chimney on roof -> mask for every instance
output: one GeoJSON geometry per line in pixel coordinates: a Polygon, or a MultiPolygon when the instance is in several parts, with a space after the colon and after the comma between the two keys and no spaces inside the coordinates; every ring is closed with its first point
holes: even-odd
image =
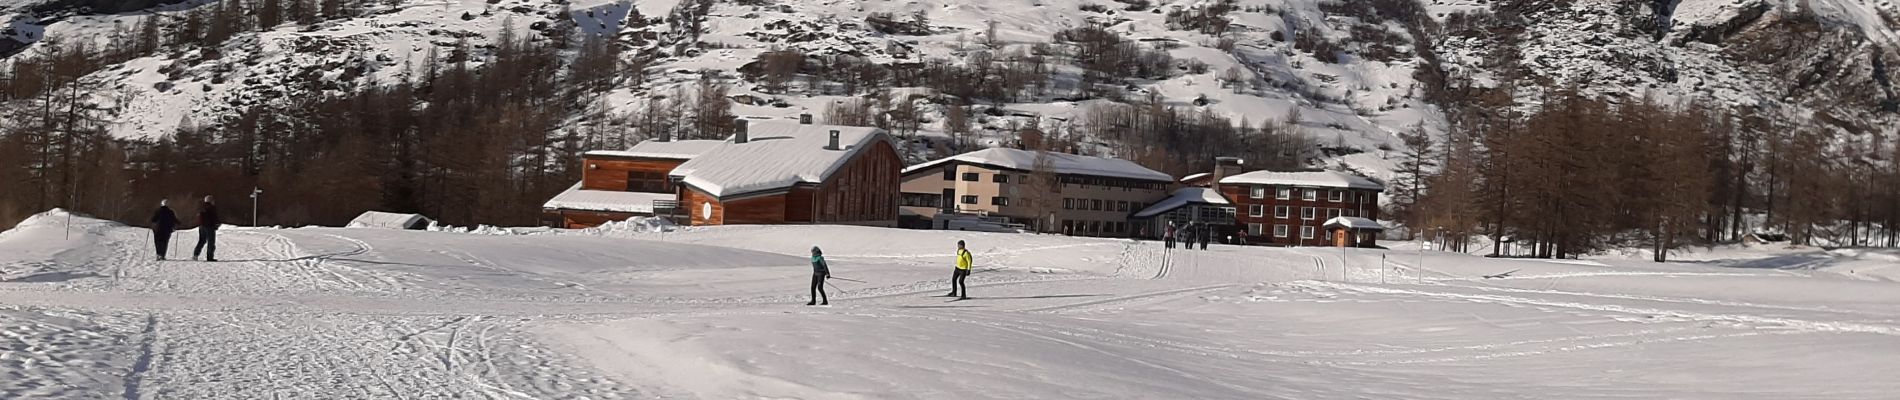
{"type": "Polygon", "coordinates": [[[813,121],[812,115],[808,113],[803,113],[799,115],[799,123],[802,125],[812,125],[813,121]]]}
{"type": "Polygon", "coordinates": [[[733,138],[734,143],[749,143],[749,120],[742,118],[735,119],[736,129],[733,138]]]}
{"type": "Polygon", "coordinates": [[[1217,157],[1214,170],[1209,178],[1208,188],[1218,186],[1220,180],[1228,176],[1237,175],[1244,172],[1244,160],[1237,157],[1217,157]]]}
{"type": "Polygon", "coordinates": [[[840,137],[840,130],[829,130],[829,143],[826,149],[829,150],[841,150],[840,137]]]}

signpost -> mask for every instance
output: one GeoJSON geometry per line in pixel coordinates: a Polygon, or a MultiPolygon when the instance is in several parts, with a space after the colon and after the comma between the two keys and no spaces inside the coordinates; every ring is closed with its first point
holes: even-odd
{"type": "Polygon", "coordinates": [[[253,190],[250,194],[250,197],[253,201],[253,220],[251,226],[256,228],[258,225],[258,203],[262,190],[254,186],[253,190]]]}

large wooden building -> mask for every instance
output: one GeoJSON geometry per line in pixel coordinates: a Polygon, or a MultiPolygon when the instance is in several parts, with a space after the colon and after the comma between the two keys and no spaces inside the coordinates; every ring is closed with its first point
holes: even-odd
{"type": "Polygon", "coordinates": [[[1330,246],[1342,244],[1363,247],[1374,246],[1376,237],[1366,234],[1370,228],[1366,224],[1377,219],[1379,214],[1378,196],[1384,189],[1382,185],[1362,177],[1331,171],[1285,172],[1255,171],[1220,178],[1216,186],[1224,197],[1232,201],[1237,210],[1236,225],[1248,243],[1293,246],[1330,246]],[[1355,234],[1351,240],[1338,240],[1334,235],[1355,234]],[[1328,222],[1348,221],[1344,224],[1327,227],[1328,222]],[[1336,220],[1341,217],[1353,218],[1336,220]]]}
{"type": "Polygon", "coordinates": [[[591,153],[582,183],[543,206],[551,224],[572,228],[590,226],[605,220],[643,215],[665,215],[692,225],[815,223],[894,226],[897,220],[899,177],[902,165],[891,139],[884,131],[873,128],[766,122],[750,124],[741,119],[738,133],[723,141],[644,142],[627,151],[591,153]],[[625,188],[616,193],[601,193],[616,187],[625,188]]]}
{"type": "Polygon", "coordinates": [[[891,138],[881,128],[778,123],[743,124],[734,138],[675,168],[670,175],[680,183],[681,203],[695,225],[810,223],[896,226],[901,162],[891,138]]]}
{"type": "Polygon", "coordinates": [[[625,220],[633,217],[678,215],[678,192],[669,175],[678,166],[724,142],[720,140],[690,140],[686,141],[645,141],[625,151],[591,151],[583,154],[581,181],[548,201],[543,206],[544,225],[569,228],[584,228],[597,226],[606,222],[625,220]]]}

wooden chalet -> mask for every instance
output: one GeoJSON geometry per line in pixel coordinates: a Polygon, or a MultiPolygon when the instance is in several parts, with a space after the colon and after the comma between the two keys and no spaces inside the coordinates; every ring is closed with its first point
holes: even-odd
{"type": "Polygon", "coordinates": [[[720,140],[689,140],[685,141],[645,141],[625,151],[592,151],[584,153],[582,180],[543,204],[544,225],[574,229],[597,226],[606,222],[624,220],[634,217],[679,215],[677,190],[669,175],[673,169],[724,142],[720,140]]]}
{"type": "Polygon", "coordinates": [[[671,177],[679,184],[680,204],[694,225],[814,223],[883,226],[896,226],[900,175],[903,165],[890,136],[878,128],[780,123],[742,124],[734,137],[672,170],[671,177]]]}
{"type": "Polygon", "coordinates": [[[677,223],[695,225],[817,223],[895,226],[897,218],[898,180],[902,165],[890,136],[875,128],[765,122],[751,125],[740,119],[739,132],[728,139],[667,142],[650,140],[625,151],[586,152],[583,180],[544,205],[544,216],[550,226],[582,228],[639,216],[669,216],[677,223]]]}

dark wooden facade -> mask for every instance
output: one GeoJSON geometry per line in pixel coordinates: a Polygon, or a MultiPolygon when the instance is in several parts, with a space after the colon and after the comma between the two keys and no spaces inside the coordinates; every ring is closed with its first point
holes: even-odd
{"type": "Polygon", "coordinates": [[[1294,246],[1331,246],[1335,242],[1329,239],[1333,233],[1322,226],[1329,219],[1340,216],[1362,217],[1377,220],[1379,215],[1378,190],[1359,189],[1258,185],[1220,184],[1219,191],[1233,201],[1236,209],[1236,230],[1251,244],[1294,246]],[[1303,194],[1305,190],[1319,190],[1313,200],[1306,200],[1303,194]],[[1291,192],[1289,198],[1283,200],[1277,195],[1283,187],[1291,192]],[[1286,235],[1282,237],[1276,235],[1276,226],[1286,226],[1286,235]],[[1285,217],[1277,216],[1277,207],[1287,207],[1285,217]],[[1312,238],[1303,238],[1304,229],[1312,229],[1312,238]],[[1254,188],[1262,189],[1262,196],[1254,197],[1254,188]],[[1313,210],[1310,218],[1304,213],[1308,208],[1313,210]],[[1334,201],[1334,191],[1339,192],[1338,201],[1334,201]],[[1258,235],[1253,231],[1257,223],[1258,235]]]}
{"type": "MultiPolygon", "coordinates": [[[[672,170],[687,161],[686,159],[656,158],[597,155],[583,156],[581,189],[588,190],[664,193],[677,193],[677,189],[668,176],[672,170]]],[[[541,218],[544,225],[572,229],[581,229],[595,227],[613,221],[622,221],[636,217],[649,216],[653,214],[586,210],[544,209],[541,218]]]]}
{"type": "Polygon", "coordinates": [[[691,225],[817,223],[894,226],[897,219],[900,174],[903,164],[889,140],[872,140],[869,148],[859,152],[821,183],[803,183],[781,191],[749,194],[719,198],[689,186],[681,189],[681,205],[691,216],[691,225]]]}
{"type": "Polygon", "coordinates": [[[640,158],[610,156],[590,156],[584,157],[582,188],[589,190],[629,191],[659,193],[671,193],[675,191],[668,177],[669,173],[687,160],[681,159],[640,158]]]}

